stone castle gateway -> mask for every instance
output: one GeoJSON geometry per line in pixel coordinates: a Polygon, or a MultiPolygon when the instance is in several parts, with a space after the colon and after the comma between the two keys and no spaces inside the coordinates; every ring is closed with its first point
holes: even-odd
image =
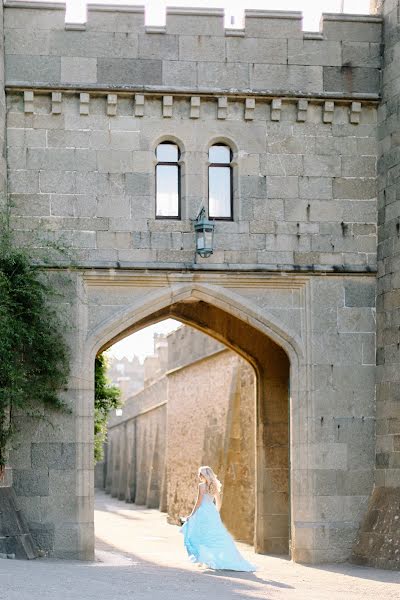
{"type": "MultiPolygon", "coordinates": [[[[11,455],[8,476],[37,543],[56,557],[93,559],[93,383],[95,355],[133,331],[170,315],[211,335],[248,360],[257,372],[255,549],[261,552],[289,551],[295,561],[318,562],[349,560],[397,569],[399,565],[400,435],[399,372],[399,204],[398,195],[400,127],[398,118],[400,25],[398,0],[385,0],[372,16],[324,15],[320,33],[302,32],[300,13],[246,11],[244,30],[224,29],[222,10],[168,8],[165,27],[145,27],[143,7],[89,5],[86,25],[66,24],[63,4],[6,1],[1,20],[4,31],[4,63],[0,129],[6,149],[1,162],[2,201],[9,200],[15,241],[40,257],[46,240],[67,246],[75,263],[62,307],[71,319],[72,374],[66,394],[74,414],[58,418],[55,428],[26,424],[24,435],[11,455]],[[214,254],[196,260],[193,221],[201,205],[215,218],[214,254]],[[162,161],[157,149],[164,144],[177,150],[162,161]],[[219,151],[227,157],[218,163],[219,151]]],[[[68,264],[55,254],[53,265],[68,264]]]]}

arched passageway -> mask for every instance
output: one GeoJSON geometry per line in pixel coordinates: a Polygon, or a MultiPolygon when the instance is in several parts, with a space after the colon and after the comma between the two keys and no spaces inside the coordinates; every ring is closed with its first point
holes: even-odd
{"type": "Polygon", "coordinates": [[[101,345],[99,352],[105,350],[118,340],[150,324],[169,317],[196,328],[221,342],[236,352],[252,365],[256,374],[256,406],[255,499],[254,545],[257,552],[277,554],[289,554],[290,543],[289,472],[289,382],[290,364],[286,352],[268,336],[244,320],[220,308],[205,301],[191,297],[162,308],[133,323],[127,328],[101,345]]]}

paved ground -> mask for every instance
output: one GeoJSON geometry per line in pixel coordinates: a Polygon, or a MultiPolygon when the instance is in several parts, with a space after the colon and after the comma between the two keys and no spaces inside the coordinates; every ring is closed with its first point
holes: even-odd
{"type": "Polygon", "coordinates": [[[0,560],[0,600],[116,600],[120,599],[145,600],[237,600],[261,598],[265,600],[382,600],[400,600],[400,573],[355,567],[348,565],[333,565],[316,568],[297,565],[286,560],[252,554],[250,546],[240,545],[241,552],[260,567],[260,571],[254,574],[219,572],[201,569],[188,563],[178,528],[167,524],[164,515],[155,510],[141,509],[101,494],[97,495],[95,516],[97,544],[96,561],[91,563],[42,559],[32,561],[0,560]]]}

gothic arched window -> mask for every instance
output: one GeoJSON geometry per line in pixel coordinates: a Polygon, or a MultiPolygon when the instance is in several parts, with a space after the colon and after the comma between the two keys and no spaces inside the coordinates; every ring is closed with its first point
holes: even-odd
{"type": "Polygon", "coordinates": [[[180,155],[180,151],[178,145],[173,142],[167,141],[159,144],[156,149],[156,157],[157,161],[156,168],[156,218],[163,218],[180,219],[180,198],[181,194],[180,177],[180,167],[179,163],[180,155]]]}
{"type": "Polygon", "coordinates": [[[208,186],[208,214],[209,218],[218,219],[232,220],[233,216],[233,203],[232,166],[232,149],[227,145],[220,143],[212,145],[209,149],[208,186]]]}

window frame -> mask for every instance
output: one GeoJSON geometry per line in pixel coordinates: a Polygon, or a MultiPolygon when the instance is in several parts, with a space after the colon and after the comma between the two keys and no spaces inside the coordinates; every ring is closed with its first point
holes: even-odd
{"type": "Polygon", "coordinates": [[[233,168],[232,164],[233,158],[233,151],[230,145],[226,143],[222,142],[216,142],[209,146],[208,151],[208,165],[207,169],[208,185],[208,217],[210,220],[227,221],[234,221],[234,216],[233,212],[234,206],[233,181],[233,168]],[[227,168],[228,166],[230,173],[229,179],[230,185],[230,217],[217,217],[210,215],[210,168],[212,167],[227,168]],[[228,149],[230,154],[230,163],[213,163],[209,162],[210,150],[215,146],[220,146],[224,147],[228,149]]]}
{"type": "Polygon", "coordinates": [[[180,162],[181,154],[181,150],[179,146],[175,141],[169,140],[163,140],[162,142],[158,143],[155,149],[156,162],[155,167],[155,219],[160,220],[181,220],[182,207],[181,182],[181,166],[180,162]],[[178,188],[178,208],[177,215],[168,215],[166,216],[157,214],[158,208],[157,197],[158,199],[157,184],[157,170],[159,165],[162,166],[177,166],[178,188]],[[173,162],[165,161],[159,161],[157,157],[157,151],[159,146],[165,144],[172,145],[177,148],[177,160],[173,162]]]}

